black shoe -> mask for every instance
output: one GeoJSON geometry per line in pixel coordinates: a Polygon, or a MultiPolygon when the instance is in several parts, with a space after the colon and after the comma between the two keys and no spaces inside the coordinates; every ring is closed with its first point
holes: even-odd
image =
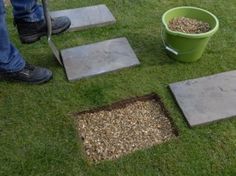
{"type": "MultiPolygon", "coordinates": [[[[38,41],[42,36],[46,36],[47,34],[47,26],[45,20],[44,20],[37,22],[27,22],[20,20],[15,20],[15,23],[17,27],[20,39],[22,43],[32,43],[38,41]]],[[[68,17],[62,16],[64,17],[60,17],[54,18],[52,20],[52,34],[59,34],[65,31],[70,27],[71,23],[70,19],[68,17]]]]}
{"type": "Polygon", "coordinates": [[[49,70],[45,68],[37,67],[30,64],[26,63],[25,67],[20,71],[16,72],[8,73],[2,73],[1,76],[6,79],[12,79],[22,81],[28,83],[39,84],[44,83],[48,81],[52,78],[52,72],[49,70]]]}

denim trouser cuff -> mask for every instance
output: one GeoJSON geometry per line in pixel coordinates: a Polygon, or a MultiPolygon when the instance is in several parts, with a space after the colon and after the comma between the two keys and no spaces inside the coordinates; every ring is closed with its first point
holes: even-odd
{"type": "Polygon", "coordinates": [[[17,49],[12,45],[9,39],[6,22],[5,19],[5,9],[4,5],[3,0],[0,0],[0,72],[16,72],[20,70],[25,66],[25,62],[24,60],[17,49]]]}
{"type": "Polygon", "coordinates": [[[44,15],[42,6],[37,3],[37,0],[11,0],[12,5],[13,7],[13,11],[15,20],[22,20],[28,22],[35,22],[40,21],[44,19],[44,15]]]}

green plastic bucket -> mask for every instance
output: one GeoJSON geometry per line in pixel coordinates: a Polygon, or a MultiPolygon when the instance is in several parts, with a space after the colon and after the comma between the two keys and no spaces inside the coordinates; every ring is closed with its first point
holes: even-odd
{"type": "Polygon", "coordinates": [[[219,28],[219,22],[216,16],[209,12],[203,9],[198,8],[189,6],[182,6],[184,7],[179,7],[171,9],[164,13],[162,17],[162,22],[164,26],[164,29],[162,29],[162,40],[168,55],[172,58],[173,58],[179,61],[186,62],[193,62],[199,60],[201,57],[211,37],[216,33],[219,28]],[[180,32],[171,31],[168,27],[168,25],[169,21],[176,17],[186,17],[195,19],[203,21],[209,23],[211,29],[209,32],[198,34],[188,34],[180,32]]]}

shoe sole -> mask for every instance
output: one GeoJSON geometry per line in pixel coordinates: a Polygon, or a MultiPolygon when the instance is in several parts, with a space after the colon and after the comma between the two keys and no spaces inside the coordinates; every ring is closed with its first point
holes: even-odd
{"type": "Polygon", "coordinates": [[[8,76],[0,75],[0,80],[9,81],[11,81],[9,82],[13,81],[29,84],[33,84],[38,85],[36,84],[41,84],[45,83],[49,81],[53,78],[53,75],[52,74],[47,77],[39,81],[26,81],[18,79],[16,79],[12,77],[8,76]]]}
{"type": "MultiPolygon", "coordinates": [[[[42,37],[47,35],[47,33],[45,32],[40,32],[42,33],[38,33],[33,35],[24,36],[20,36],[20,41],[24,44],[31,44],[35,42],[40,40],[41,38],[42,37]]],[[[52,34],[55,35],[59,34],[66,31],[70,27],[71,23],[70,23],[65,27],[60,29],[54,30],[52,34]]]]}
{"type": "Polygon", "coordinates": [[[41,84],[45,83],[49,81],[50,81],[53,77],[52,73],[51,75],[40,81],[30,82],[27,83],[31,84],[41,84]]]}
{"type": "Polygon", "coordinates": [[[40,40],[41,38],[42,37],[48,34],[46,33],[38,33],[38,34],[27,36],[20,36],[20,41],[24,44],[30,44],[40,40]]]}

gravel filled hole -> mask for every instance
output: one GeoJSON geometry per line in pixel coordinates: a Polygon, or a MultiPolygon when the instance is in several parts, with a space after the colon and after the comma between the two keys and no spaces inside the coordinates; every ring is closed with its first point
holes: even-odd
{"type": "Polygon", "coordinates": [[[85,151],[90,160],[97,162],[103,160],[110,160],[115,159],[123,155],[158,144],[168,141],[177,135],[177,131],[173,127],[166,111],[156,95],[150,95],[148,96],[131,99],[113,104],[112,105],[94,110],[84,112],[76,114],[76,122],[78,133],[83,142],[85,151]]]}

